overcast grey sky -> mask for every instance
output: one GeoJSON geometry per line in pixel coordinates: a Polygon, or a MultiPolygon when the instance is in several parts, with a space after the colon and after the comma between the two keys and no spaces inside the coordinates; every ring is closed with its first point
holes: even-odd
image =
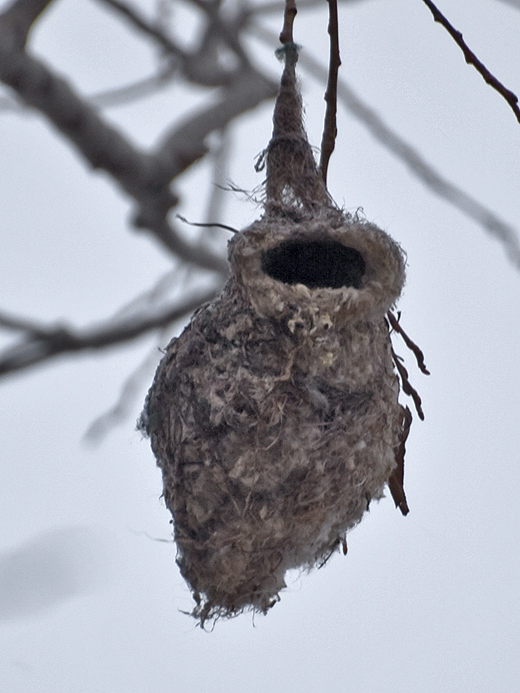
{"type": "MultiPolygon", "coordinates": [[[[388,231],[408,253],[408,279],[401,305],[403,326],[424,351],[431,376],[421,376],[403,345],[396,344],[424,401],[425,423],[415,420],[407,448],[406,487],[411,513],[404,519],[386,497],[349,536],[349,552],[309,575],[293,574],[279,604],[265,617],[242,616],[203,633],[183,611],[192,609],[190,594],[176,567],[168,514],[160,500],[161,478],[148,444],[134,429],[148,381],[127,420],[94,449],[80,442],[90,423],[117,399],[122,383],[157,343],[152,337],[107,353],[64,358],[0,384],[0,690],[16,693],[146,693],[157,690],[190,693],[313,691],[369,693],[503,693],[516,690],[520,679],[520,507],[519,502],[520,276],[499,244],[472,221],[427,190],[345,110],[340,108],[338,145],[329,169],[329,188],[337,201],[351,211],[362,206],[368,219],[388,231]]],[[[104,175],[92,173],[38,115],[0,112],[1,203],[0,308],[43,320],[61,319],[82,325],[110,315],[169,268],[168,258],[146,237],[129,228],[130,205],[104,175]]],[[[482,81],[420,0],[359,0],[341,7],[343,76],[362,97],[445,176],[510,223],[520,228],[520,126],[506,103],[482,81]]],[[[60,0],[37,28],[33,50],[74,81],[85,95],[118,86],[150,73],[155,63],[150,45],[122,29],[96,2],[60,0]]],[[[438,2],[480,58],[511,89],[520,94],[520,2],[492,0],[438,2]]],[[[142,146],[152,144],[175,108],[201,99],[174,86],[143,102],[107,110],[107,115],[142,146]]],[[[252,163],[270,138],[271,107],[265,106],[239,121],[228,177],[245,190],[262,182],[252,163]]],[[[296,40],[311,54],[326,62],[326,13],[301,11],[295,25],[296,40]]],[[[319,145],[323,112],[323,86],[301,72],[310,140],[319,145]]],[[[198,219],[206,175],[196,166],[183,181],[180,214],[198,219]]],[[[230,193],[223,221],[237,228],[251,222],[260,210],[230,193]]],[[[281,66],[259,40],[257,57],[274,76],[281,66]]]]}

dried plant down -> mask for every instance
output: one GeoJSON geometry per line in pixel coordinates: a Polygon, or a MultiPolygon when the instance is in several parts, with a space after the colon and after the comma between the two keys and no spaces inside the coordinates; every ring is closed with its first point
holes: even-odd
{"type": "Polygon", "coordinates": [[[173,515],[179,566],[197,601],[193,613],[202,623],[209,618],[234,615],[248,608],[265,613],[277,600],[287,569],[310,568],[324,561],[365,513],[371,500],[380,498],[396,463],[396,455],[402,441],[404,413],[398,402],[399,385],[393,367],[386,313],[398,298],[404,282],[404,262],[401,250],[387,234],[371,224],[348,217],[333,209],[323,209],[320,214],[291,219],[265,217],[231,239],[228,252],[233,274],[219,299],[199,309],[181,336],[170,343],[155,377],[140,425],[148,432],[164,479],[164,498],[173,515]]]}

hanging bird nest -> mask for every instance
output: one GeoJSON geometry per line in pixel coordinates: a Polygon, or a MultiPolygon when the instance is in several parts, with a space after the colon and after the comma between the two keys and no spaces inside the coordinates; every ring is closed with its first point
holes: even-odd
{"type": "Polygon", "coordinates": [[[402,492],[395,468],[402,457],[409,419],[398,402],[399,382],[394,371],[389,329],[385,316],[400,295],[405,279],[405,260],[399,247],[382,229],[339,210],[331,200],[319,174],[301,122],[301,103],[295,76],[296,48],[291,44],[285,48],[286,63],[275,111],[273,137],[265,153],[267,173],[264,217],[233,237],[229,244],[230,278],[220,298],[198,310],[181,336],[170,343],[156,373],[141,420],[141,428],[148,433],[164,479],[164,499],[172,514],[180,569],[197,600],[193,615],[201,620],[237,614],[248,608],[265,613],[278,599],[286,571],[295,568],[309,569],[322,563],[343,542],[347,531],[359,522],[373,499],[380,499],[389,480],[402,492]]]}

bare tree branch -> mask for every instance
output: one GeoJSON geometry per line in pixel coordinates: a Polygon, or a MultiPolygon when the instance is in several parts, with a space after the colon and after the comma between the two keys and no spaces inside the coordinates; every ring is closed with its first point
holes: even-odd
{"type": "MultiPolygon", "coordinates": [[[[176,63],[170,62],[149,76],[122,86],[111,88],[84,98],[93,107],[101,109],[124,105],[149,97],[170,85],[178,69],[176,63]]],[[[27,112],[27,105],[13,95],[0,97],[0,110],[12,112],[27,112]]]]}
{"type": "Polygon", "coordinates": [[[192,0],[190,1],[205,13],[210,23],[212,33],[214,32],[219,36],[219,40],[224,39],[228,46],[236,55],[240,61],[242,68],[251,68],[249,58],[242,46],[239,37],[239,33],[237,30],[237,20],[232,20],[230,23],[224,22],[220,12],[221,2],[209,2],[206,0],[192,0]]]}
{"type": "MultiPolygon", "coordinates": [[[[170,189],[170,181],[207,153],[208,149],[204,141],[209,132],[221,129],[238,115],[255,107],[264,100],[275,95],[275,87],[271,82],[250,68],[240,72],[214,105],[196,114],[188,121],[176,128],[163,139],[155,155],[140,152],[78,95],[66,81],[54,74],[42,63],[25,52],[19,38],[17,19],[14,9],[22,10],[26,4],[20,0],[7,12],[0,16],[0,79],[16,91],[25,102],[39,110],[79,151],[92,166],[107,171],[115,180],[137,203],[136,226],[150,230],[167,249],[187,261],[222,274],[227,272],[227,264],[223,258],[200,247],[194,248],[181,238],[166,218],[170,208],[177,204],[178,199],[170,189]]],[[[23,14],[20,24],[25,29],[29,23],[23,14]]]]}
{"type": "MultiPolygon", "coordinates": [[[[42,112],[61,133],[74,145],[93,168],[102,169],[109,173],[125,192],[137,202],[139,211],[136,220],[136,226],[150,230],[167,249],[186,260],[220,273],[226,273],[227,266],[223,259],[199,248],[193,248],[180,237],[166,220],[169,209],[177,204],[178,198],[170,189],[171,177],[168,168],[156,157],[137,150],[114,128],[106,123],[93,108],[80,98],[64,80],[54,75],[40,62],[22,52],[6,54],[3,48],[3,28],[0,23],[0,79],[17,91],[24,101],[42,112]]],[[[177,175],[197,159],[193,156],[189,162],[179,153],[176,169],[177,175]]],[[[201,155],[206,152],[199,148],[201,155]]]]}
{"type": "Polygon", "coordinates": [[[293,33],[293,26],[297,11],[295,0],[285,0],[284,20],[282,29],[278,40],[283,44],[292,43],[294,42],[293,33]]]}
{"type": "Polygon", "coordinates": [[[45,327],[38,323],[29,319],[25,319],[2,312],[0,315],[0,328],[4,328],[4,330],[27,332],[35,336],[40,336],[44,338],[47,335],[48,331],[45,327]]]}
{"type": "Polygon", "coordinates": [[[196,0],[191,0],[210,20],[206,31],[202,33],[197,47],[188,52],[181,50],[173,40],[157,23],[152,25],[138,10],[122,0],[97,0],[118,13],[135,28],[153,41],[168,54],[178,59],[186,79],[195,83],[208,86],[224,86],[229,84],[235,76],[237,72],[251,67],[249,59],[237,38],[238,30],[233,19],[230,20],[231,27],[224,23],[218,12],[207,3],[196,0]],[[238,66],[231,68],[220,65],[218,47],[225,43],[238,57],[238,66]]]}
{"type": "Polygon", "coordinates": [[[185,119],[184,123],[175,127],[161,139],[156,148],[156,157],[171,178],[175,178],[193,163],[204,156],[209,150],[205,142],[206,137],[212,132],[221,130],[239,115],[255,107],[265,100],[273,98],[277,92],[277,85],[255,71],[248,70],[240,73],[229,87],[222,90],[217,101],[207,108],[199,111],[185,119]]]}
{"type": "MultiPolygon", "coordinates": [[[[338,81],[338,97],[347,110],[360,121],[379,142],[401,160],[424,185],[474,221],[503,244],[505,251],[513,264],[520,270],[520,243],[516,229],[463,190],[443,177],[415,148],[393,131],[377,113],[360,98],[341,77],[338,81]]],[[[327,69],[306,52],[302,51],[298,63],[321,83],[327,80],[327,69]]],[[[273,32],[255,23],[253,29],[256,37],[269,43],[273,40],[273,32]]]]}
{"type": "MultiPolygon", "coordinates": [[[[149,20],[138,10],[123,0],[99,0],[106,6],[115,11],[157,47],[168,62],[158,75],[112,93],[113,99],[140,97],[149,86],[152,90],[177,73],[197,84],[214,87],[211,102],[168,127],[151,151],[143,151],[134,145],[92,106],[102,98],[89,100],[77,93],[72,86],[26,49],[27,38],[34,23],[52,0],[16,0],[0,17],[0,78],[25,103],[39,111],[77,150],[92,167],[104,170],[135,203],[134,226],[148,230],[179,262],[179,268],[197,267],[217,273],[212,289],[175,299],[168,308],[158,307],[154,298],[148,303],[135,301],[122,313],[99,325],[84,329],[67,326],[51,326],[9,315],[0,315],[0,327],[15,334],[15,342],[0,353],[0,376],[23,370],[59,355],[105,348],[134,339],[147,332],[158,330],[189,314],[203,302],[210,299],[227,272],[227,264],[219,249],[212,251],[210,243],[188,243],[175,226],[170,210],[179,202],[170,184],[190,166],[208,155],[207,136],[214,132],[222,133],[235,118],[276,95],[278,86],[253,67],[240,39],[251,15],[271,11],[268,4],[223,14],[219,1],[189,0],[201,12],[201,29],[190,50],[181,48],[160,24],[149,20]],[[220,59],[223,51],[234,56],[230,64],[220,59]]],[[[379,116],[356,96],[343,80],[338,80],[338,95],[344,105],[369,128],[373,135],[397,156],[432,190],[478,222],[502,241],[516,265],[520,268],[520,247],[514,229],[435,171],[413,148],[390,129],[379,116]]],[[[299,62],[322,82],[327,79],[327,71],[304,53],[299,62]]],[[[254,26],[256,37],[268,36],[270,47],[276,44],[276,35],[254,26]]],[[[317,5],[317,0],[299,0],[302,6],[317,5]]],[[[218,198],[213,197],[209,209],[218,209],[218,198]]],[[[120,401],[111,414],[120,412],[120,401]]],[[[288,8],[292,13],[293,1],[288,0],[288,8]]],[[[218,222],[216,218],[208,218],[206,222],[218,222]]]]}
{"type": "Polygon", "coordinates": [[[337,92],[338,74],[341,64],[339,44],[338,13],[337,0],[328,0],[329,8],[329,19],[328,32],[330,39],[330,47],[329,68],[327,86],[325,97],[326,105],[326,110],[323,135],[321,145],[320,170],[325,186],[327,183],[327,175],[330,158],[334,150],[337,133],[337,92]]]}
{"type": "Polygon", "coordinates": [[[514,226],[505,221],[458,186],[445,178],[411,145],[393,131],[376,112],[363,102],[344,81],[340,80],[338,86],[338,97],[351,113],[359,118],[371,133],[378,140],[408,167],[411,171],[426,187],[470,218],[502,243],[511,262],[520,270],[520,244],[517,231],[514,226]]]}
{"type": "Polygon", "coordinates": [[[147,77],[125,85],[94,94],[87,98],[88,102],[95,107],[100,108],[107,108],[125,105],[154,95],[160,91],[168,87],[178,72],[177,65],[172,61],[167,63],[156,72],[147,77]]]}
{"type": "Polygon", "coordinates": [[[5,23],[3,14],[0,18],[0,79],[17,92],[24,101],[38,110],[74,145],[93,168],[105,169],[129,195],[145,206],[153,199],[164,215],[177,201],[177,197],[170,192],[168,182],[161,170],[160,164],[152,157],[138,151],[114,128],[103,121],[96,111],[77,95],[65,80],[55,75],[39,61],[13,46],[12,36],[9,25],[5,23]]]}
{"type": "Polygon", "coordinates": [[[464,40],[461,32],[456,29],[440,11],[431,0],[423,0],[424,4],[429,8],[435,21],[441,24],[449,33],[461,49],[467,63],[473,65],[486,82],[502,96],[510,106],[514,113],[520,124],[520,109],[518,105],[518,97],[501,83],[487,68],[470,49],[464,40]]]}
{"type": "Polygon", "coordinates": [[[195,294],[155,315],[140,315],[118,322],[110,321],[105,325],[80,330],[65,326],[53,326],[39,325],[30,320],[26,321],[0,313],[0,325],[23,332],[25,336],[22,340],[0,353],[0,377],[25,369],[62,354],[96,350],[133,340],[148,332],[164,327],[190,314],[203,303],[215,298],[216,288],[202,293],[195,294]]]}
{"type": "Polygon", "coordinates": [[[53,0],[14,0],[10,7],[1,15],[4,26],[7,30],[5,36],[1,36],[9,41],[6,47],[12,49],[23,50],[26,43],[28,35],[34,23],[46,8],[51,4],[53,0]]]}
{"type": "MultiPolygon", "coordinates": [[[[241,63],[232,73],[228,71],[217,99],[209,107],[198,111],[165,134],[153,153],[141,152],[115,128],[106,123],[97,111],[75,92],[68,82],[56,75],[40,61],[25,50],[27,34],[33,23],[49,2],[19,0],[0,16],[0,79],[15,91],[24,102],[42,112],[59,132],[67,138],[93,167],[105,170],[136,203],[135,225],[148,230],[175,256],[202,269],[217,271],[221,278],[227,274],[227,264],[222,255],[213,253],[206,245],[186,243],[166,216],[177,201],[169,183],[209,151],[204,139],[213,131],[221,131],[237,116],[276,94],[277,86],[251,67],[237,39],[229,28],[224,33],[221,16],[201,5],[210,23],[216,23],[220,33],[241,59],[241,63]]],[[[50,326],[6,315],[0,316],[0,327],[21,334],[21,339],[0,354],[0,375],[23,370],[60,354],[103,348],[129,340],[183,317],[214,295],[214,290],[198,293],[150,316],[149,310],[114,319],[99,327],[81,330],[63,326],[50,326]]],[[[186,66],[195,56],[186,54],[158,30],[154,30],[132,10],[125,14],[135,25],[186,66]]],[[[125,13],[125,5],[121,2],[111,2],[119,11],[125,13]]],[[[212,33],[209,26],[204,35],[203,42],[212,33]]]]}
{"type": "Polygon", "coordinates": [[[152,26],[140,13],[136,8],[132,7],[128,4],[119,0],[98,0],[103,4],[111,8],[122,16],[132,25],[141,32],[149,36],[168,53],[173,55],[184,61],[187,57],[186,53],[169,37],[157,26],[152,26]]]}

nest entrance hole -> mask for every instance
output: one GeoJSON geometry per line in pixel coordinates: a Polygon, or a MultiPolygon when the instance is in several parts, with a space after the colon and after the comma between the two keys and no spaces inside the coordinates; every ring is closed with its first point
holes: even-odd
{"type": "Polygon", "coordinates": [[[276,246],[263,252],[261,261],[262,271],[273,279],[289,284],[301,283],[312,289],[317,288],[332,288],[351,287],[359,289],[365,270],[365,262],[360,252],[354,248],[346,246],[335,240],[286,240],[276,246]]]}

